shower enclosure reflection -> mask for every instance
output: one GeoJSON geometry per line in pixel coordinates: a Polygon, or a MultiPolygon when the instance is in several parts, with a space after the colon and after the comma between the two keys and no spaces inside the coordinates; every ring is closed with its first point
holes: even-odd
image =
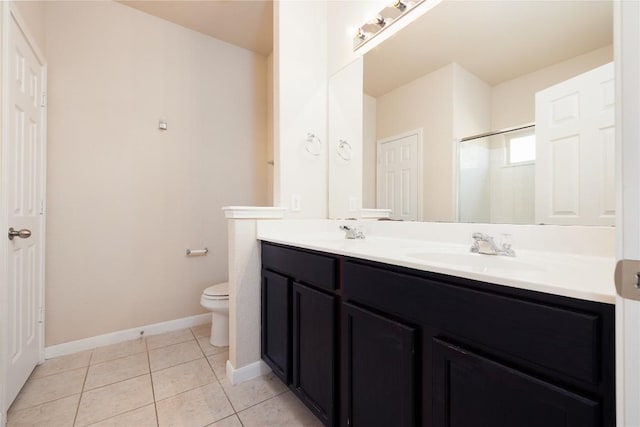
{"type": "Polygon", "coordinates": [[[513,129],[463,138],[458,145],[458,218],[460,222],[479,223],[496,223],[533,224],[535,219],[535,158],[536,154],[535,125],[530,125],[513,129]]]}

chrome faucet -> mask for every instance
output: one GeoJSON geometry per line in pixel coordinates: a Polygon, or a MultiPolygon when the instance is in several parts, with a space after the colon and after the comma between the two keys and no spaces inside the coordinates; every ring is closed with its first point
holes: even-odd
{"type": "Polygon", "coordinates": [[[471,252],[480,254],[495,255],[501,255],[515,257],[515,252],[511,247],[511,240],[510,235],[503,235],[502,243],[500,248],[495,242],[493,237],[487,234],[477,232],[472,235],[474,242],[470,250],[471,252]]]}
{"type": "Polygon", "coordinates": [[[354,226],[340,225],[340,230],[345,231],[345,238],[348,239],[362,239],[366,238],[364,233],[360,227],[354,226]]]}

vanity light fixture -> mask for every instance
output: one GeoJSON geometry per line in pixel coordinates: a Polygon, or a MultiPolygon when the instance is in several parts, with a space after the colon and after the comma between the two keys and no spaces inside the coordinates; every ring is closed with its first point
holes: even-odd
{"type": "Polygon", "coordinates": [[[393,6],[401,11],[403,11],[406,9],[407,5],[400,0],[396,0],[393,6]]]}
{"type": "Polygon", "coordinates": [[[356,38],[362,41],[364,41],[366,38],[366,34],[363,30],[362,28],[358,28],[358,31],[356,35],[356,38]]]}
{"type": "Polygon", "coordinates": [[[368,21],[359,27],[357,32],[353,40],[353,47],[354,51],[363,45],[374,37],[391,24],[412,10],[417,6],[426,0],[395,0],[395,2],[379,11],[375,18],[368,21]]]}

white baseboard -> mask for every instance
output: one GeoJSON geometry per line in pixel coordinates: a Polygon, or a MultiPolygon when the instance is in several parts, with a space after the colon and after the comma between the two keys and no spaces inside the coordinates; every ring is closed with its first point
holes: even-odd
{"type": "Polygon", "coordinates": [[[154,335],[167,332],[183,329],[211,322],[211,313],[202,314],[138,327],[87,338],[51,346],[45,348],[45,358],[48,359],[55,357],[66,355],[99,347],[131,340],[139,338],[142,331],[144,336],[154,335]]]}
{"type": "Polygon", "coordinates": [[[234,368],[230,360],[227,360],[226,369],[227,377],[231,383],[231,384],[236,385],[254,378],[265,375],[271,372],[271,370],[269,366],[261,360],[239,368],[234,368]]]}

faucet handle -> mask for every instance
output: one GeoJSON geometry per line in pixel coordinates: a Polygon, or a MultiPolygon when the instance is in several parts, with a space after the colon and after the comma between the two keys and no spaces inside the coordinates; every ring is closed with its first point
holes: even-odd
{"type": "Polygon", "coordinates": [[[362,228],[356,225],[354,226],[340,225],[339,228],[344,231],[345,231],[346,235],[344,236],[348,239],[363,239],[366,237],[362,228]]]}
{"type": "Polygon", "coordinates": [[[488,236],[483,233],[479,232],[475,232],[472,234],[472,238],[475,240],[487,240],[488,236]]]}
{"type": "Polygon", "coordinates": [[[505,233],[500,235],[500,243],[502,248],[505,249],[510,249],[513,243],[512,236],[511,234],[505,233]]]}
{"type": "Polygon", "coordinates": [[[508,256],[514,257],[516,255],[514,250],[512,248],[513,241],[512,236],[511,234],[502,234],[500,237],[500,250],[501,254],[508,256]]]}

